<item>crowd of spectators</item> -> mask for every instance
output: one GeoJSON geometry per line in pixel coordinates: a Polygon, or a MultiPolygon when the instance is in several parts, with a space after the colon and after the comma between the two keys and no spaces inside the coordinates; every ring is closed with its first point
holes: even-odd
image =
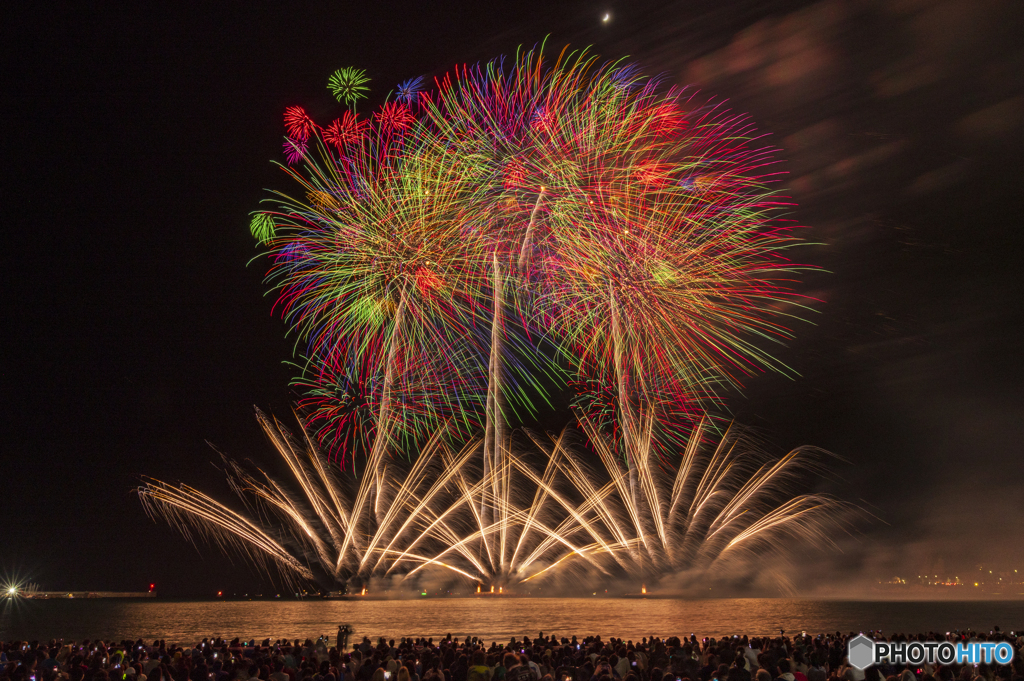
{"type": "Polygon", "coordinates": [[[962,632],[883,637],[874,631],[875,640],[922,641],[1008,641],[1016,652],[1011,664],[885,665],[858,670],[846,660],[847,643],[854,633],[763,637],[733,636],[714,638],[647,636],[638,641],[592,636],[583,638],[543,635],[487,643],[474,637],[380,639],[374,644],[368,637],[349,645],[349,629],[341,626],[332,646],[328,635],[313,639],[247,641],[212,638],[187,646],[158,641],[81,641],[16,641],[0,644],[0,681],[866,681],[1024,681],[1023,638],[998,632],[962,632]]]}

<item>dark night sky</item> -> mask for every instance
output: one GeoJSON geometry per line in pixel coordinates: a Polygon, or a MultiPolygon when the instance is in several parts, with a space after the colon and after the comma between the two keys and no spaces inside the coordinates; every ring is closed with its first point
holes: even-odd
{"type": "Polygon", "coordinates": [[[252,416],[253,404],[287,418],[290,344],[264,293],[263,268],[246,224],[265,187],[291,188],[269,162],[280,155],[283,107],[300,103],[321,120],[337,110],[324,85],[332,70],[351,64],[368,70],[378,99],[400,80],[507,53],[549,35],[551,47],[592,45],[605,58],[629,55],[673,84],[693,84],[750,114],[784,151],[799,222],[813,227],[807,237],[825,244],[804,256],[831,272],[807,277],[806,291],[828,301],[779,356],[803,374],[798,380],[758,376],[728,402],[733,412],[784,448],[810,442],[848,458],[829,487],[851,499],[862,499],[883,519],[836,558],[807,557],[808,578],[818,582],[910,572],[941,558],[951,567],[1024,560],[1024,360],[1021,354],[1024,187],[1024,5],[1018,0],[878,0],[505,3],[464,3],[161,3],[81,5],[14,3],[0,11],[0,222],[3,234],[0,447],[0,573],[31,578],[44,588],[137,589],[155,580],[166,595],[250,589],[260,578],[209,550],[200,555],[170,530],[147,519],[132,491],[142,473],[223,491],[207,440],[231,455],[258,458],[272,455],[252,416]]]}

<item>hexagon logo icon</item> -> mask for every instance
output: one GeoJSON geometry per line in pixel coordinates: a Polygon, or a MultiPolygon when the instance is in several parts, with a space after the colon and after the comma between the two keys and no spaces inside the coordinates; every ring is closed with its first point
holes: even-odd
{"type": "Polygon", "coordinates": [[[874,641],[863,634],[859,634],[848,642],[848,658],[851,665],[856,669],[863,670],[872,665],[874,661],[874,641]]]}

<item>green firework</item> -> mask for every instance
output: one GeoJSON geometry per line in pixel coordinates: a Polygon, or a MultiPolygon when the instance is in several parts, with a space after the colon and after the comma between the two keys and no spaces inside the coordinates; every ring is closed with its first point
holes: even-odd
{"type": "Polygon", "coordinates": [[[349,107],[354,109],[357,101],[366,98],[366,93],[370,90],[365,84],[370,81],[364,70],[351,67],[339,69],[329,78],[328,87],[338,102],[345,102],[349,107]]]}

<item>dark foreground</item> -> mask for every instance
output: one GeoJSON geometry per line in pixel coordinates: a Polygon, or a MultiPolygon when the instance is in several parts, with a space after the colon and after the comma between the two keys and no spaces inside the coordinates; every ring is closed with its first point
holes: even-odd
{"type": "Polygon", "coordinates": [[[0,681],[361,681],[955,681],[1024,681],[1024,636],[1001,632],[949,632],[875,637],[905,641],[1006,641],[1014,647],[1014,658],[1009,665],[981,664],[870,667],[863,672],[849,666],[846,659],[847,641],[857,633],[755,637],[643,637],[638,641],[596,636],[565,638],[541,633],[534,639],[523,637],[500,643],[465,637],[380,639],[374,644],[368,637],[352,644],[341,627],[335,637],[321,636],[316,640],[241,640],[207,639],[187,645],[158,641],[85,641],[68,643],[61,640],[4,643],[0,652],[0,681]]]}

